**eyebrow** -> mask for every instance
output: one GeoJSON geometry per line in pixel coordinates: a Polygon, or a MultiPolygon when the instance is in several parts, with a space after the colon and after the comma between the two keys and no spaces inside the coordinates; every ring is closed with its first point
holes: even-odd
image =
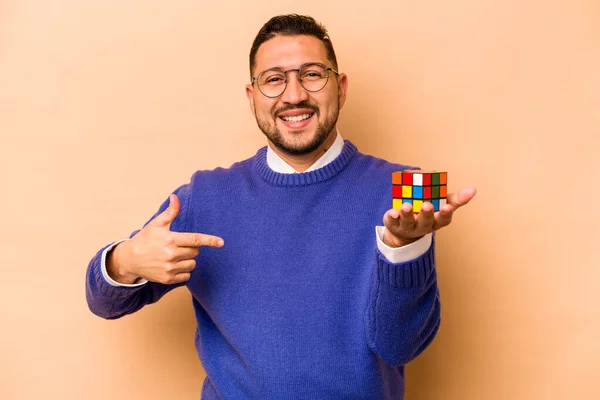
{"type": "MultiPolygon", "coordinates": [[[[312,61],[301,64],[298,68],[291,68],[287,70],[296,70],[301,68],[307,65],[314,64],[318,64],[327,66],[326,64],[320,61],[312,61]]],[[[258,72],[258,74],[269,71],[280,71],[282,72],[286,70],[284,68],[280,66],[275,66],[277,67],[272,67],[264,70],[260,72],[258,72]]]]}
{"type": "Polygon", "coordinates": [[[276,66],[278,67],[274,67],[263,70],[262,72],[270,71],[274,70],[279,71],[284,71],[284,68],[280,66],[276,66]]]}

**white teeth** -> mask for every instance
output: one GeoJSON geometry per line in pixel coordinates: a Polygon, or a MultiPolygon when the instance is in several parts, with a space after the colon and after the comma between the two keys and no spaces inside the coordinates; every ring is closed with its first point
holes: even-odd
{"type": "Polygon", "coordinates": [[[297,122],[310,118],[312,114],[302,114],[304,115],[294,116],[285,116],[281,118],[287,122],[297,122]]]}

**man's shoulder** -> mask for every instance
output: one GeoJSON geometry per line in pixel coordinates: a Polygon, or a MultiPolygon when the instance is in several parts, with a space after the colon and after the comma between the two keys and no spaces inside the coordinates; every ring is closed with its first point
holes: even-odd
{"type": "Polygon", "coordinates": [[[252,173],[253,165],[255,158],[261,154],[261,152],[266,152],[266,147],[263,147],[258,150],[256,154],[242,160],[233,163],[227,167],[217,167],[210,169],[205,169],[197,170],[192,174],[191,181],[192,184],[196,182],[216,181],[226,179],[235,179],[237,176],[242,178],[252,173]]]}
{"type": "Polygon", "coordinates": [[[413,169],[419,169],[419,167],[413,165],[395,162],[379,157],[370,154],[364,153],[359,150],[357,153],[357,157],[356,161],[360,166],[363,171],[370,173],[377,171],[381,173],[389,173],[397,171],[413,169]]]}

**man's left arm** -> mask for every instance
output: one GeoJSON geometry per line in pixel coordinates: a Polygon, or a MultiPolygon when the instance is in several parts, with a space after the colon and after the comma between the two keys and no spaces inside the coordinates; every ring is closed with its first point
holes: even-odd
{"type": "Polygon", "coordinates": [[[435,263],[435,244],[434,232],[450,223],[455,210],[469,202],[476,193],[475,188],[466,188],[447,196],[448,203],[434,214],[432,203],[424,203],[419,214],[413,214],[410,204],[404,204],[400,210],[394,209],[388,211],[384,216],[385,228],[378,232],[378,236],[385,245],[382,252],[382,246],[378,242],[378,252],[365,321],[368,343],[373,352],[389,365],[397,366],[406,364],[422,353],[432,341],[440,327],[440,302],[435,263]],[[407,260],[395,260],[390,254],[390,250],[402,249],[403,253],[412,246],[415,252],[414,258],[407,260]]]}

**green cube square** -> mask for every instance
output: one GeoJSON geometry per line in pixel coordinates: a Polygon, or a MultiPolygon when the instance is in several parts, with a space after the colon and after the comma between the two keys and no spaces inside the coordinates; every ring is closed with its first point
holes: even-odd
{"type": "Polygon", "coordinates": [[[434,185],[439,185],[440,183],[440,174],[438,173],[432,173],[431,178],[431,184],[434,185]]]}

